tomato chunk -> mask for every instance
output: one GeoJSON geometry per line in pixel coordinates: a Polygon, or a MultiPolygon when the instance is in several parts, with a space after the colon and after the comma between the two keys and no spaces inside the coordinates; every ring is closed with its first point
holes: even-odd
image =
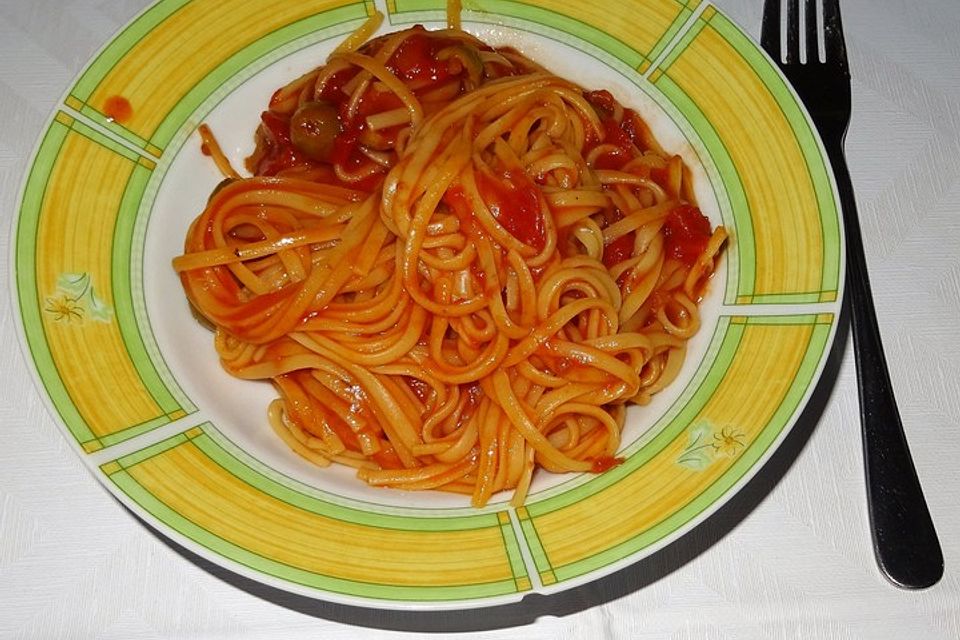
{"type": "Polygon", "coordinates": [[[635,236],[635,232],[629,232],[606,245],[603,254],[603,264],[609,268],[631,257],[634,245],[635,236]]]}
{"type": "Polygon", "coordinates": [[[491,176],[482,172],[478,174],[477,185],[481,196],[499,223],[518,240],[541,251],[546,243],[546,231],[537,186],[520,170],[505,170],[500,176],[491,176]]]}
{"type": "Polygon", "coordinates": [[[666,251],[668,256],[676,259],[688,265],[693,265],[699,256],[703,253],[712,234],[709,221],[702,213],[699,208],[689,205],[682,205],[673,209],[667,217],[664,226],[664,233],[666,240],[666,251]]]}
{"type": "Polygon", "coordinates": [[[623,463],[625,460],[624,458],[609,456],[600,456],[593,460],[591,471],[594,473],[602,473],[610,469],[623,463]]]}
{"type": "Polygon", "coordinates": [[[431,85],[435,83],[439,84],[452,76],[451,66],[448,60],[438,60],[438,54],[441,49],[455,44],[455,40],[426,35],[426,31],[422,34],[417,33],[406,38],[391,57],[387,64],[388,68],[404,80],[411,81],[415,80],[429,81],[431,85]]]}

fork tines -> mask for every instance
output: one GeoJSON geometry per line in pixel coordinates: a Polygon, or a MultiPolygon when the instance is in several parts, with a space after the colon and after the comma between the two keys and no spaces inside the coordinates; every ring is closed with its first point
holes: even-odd
{"type": "MultiPolygon", "coordinates": [[[[800,33],[800,0],[765,0],[761,33],[761,43],[764,49],[770,53],[781,52],[779,56],[775,56],[777,63],[796,64],[801,62],[800,33]],[[786,50],[782,48],[781,27],[782,3],[786,3],[786,50]]],[[[847,67],[847,58],[840,15],[839,0],[823,0],[823,37],[825,57],[824,63],[847,67]]],[[[805,26],[805,55],[807,64],[815,64],[821,62],[819,50],[819,33],[817,14],[817,0],[802,0],[805,26]]]]}

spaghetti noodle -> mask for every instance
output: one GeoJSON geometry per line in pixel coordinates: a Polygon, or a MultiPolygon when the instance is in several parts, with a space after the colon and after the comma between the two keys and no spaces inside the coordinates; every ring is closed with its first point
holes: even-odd
{"type": "Polygon", "coordinates": [[[337,49],[324,65],[276,91],[256,133],[257,148],[246,164],[254,177],[237,178],[207,130],[203,141],[226,176],[186,235],[185,254],[173,260],[191,304],[215,327],[215,344],[225,370],[241,379],[271,380],[280,394],[267,410],[272,427],[295,452],[318,465],[345,464],[370,485],[409,489],[438,489],[469,494],[473,505],[484,506],[495,492],[514,489],[513,504],[522,504],[537,466],[552,472],[601,472],[615,464],[627,404],[644,404],[678,375],[688,340],[699,329],[699,303],[726,236],[697,210],[683,161],[659,147],[641,117],[604,91],[587,91],[548,72],[512,49],[494,49],[457,28],[430,32],[418,27],[337,49]]]}

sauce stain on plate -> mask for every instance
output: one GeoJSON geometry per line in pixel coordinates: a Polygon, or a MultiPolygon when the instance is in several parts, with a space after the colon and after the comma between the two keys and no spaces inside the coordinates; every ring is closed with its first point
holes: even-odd
{"type": "Polygon", "coordinates": [[[133,114],[133,110],[132,106],[128,100],[121,96],[115,95],[108,97],[104,104],[103,111],[108,120],[120,124],[127,122],[133,114]]]}

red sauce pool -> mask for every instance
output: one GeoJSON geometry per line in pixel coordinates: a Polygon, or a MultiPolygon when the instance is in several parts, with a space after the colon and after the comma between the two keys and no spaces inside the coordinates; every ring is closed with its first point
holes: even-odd
{"type": "Polygon", "coordinates": [[[623,463],[625,458],[618,458],[610,456],[601,456],[594,459],[591,471],[594,473],[602,473],[610,469],[623,463]]]}
{"type": "Polygon", "coordinates": [[[705,249],[711,236],[711,230],[709,222],[697,207],[689,205],[681,205],[673,210],[666,218],[664,226],[664,234],[666,238],[666,250],[668,255],[688,265],[692,266],[705,249]]]}
{"type": "Polygon", "coordinates": [[[128,100],[121,96],[114,95],[109,97],[104,103],[103,112],[108,120],[120,124],[127,122],[133,116],[133,110],[132,106],[128,100]]]}

